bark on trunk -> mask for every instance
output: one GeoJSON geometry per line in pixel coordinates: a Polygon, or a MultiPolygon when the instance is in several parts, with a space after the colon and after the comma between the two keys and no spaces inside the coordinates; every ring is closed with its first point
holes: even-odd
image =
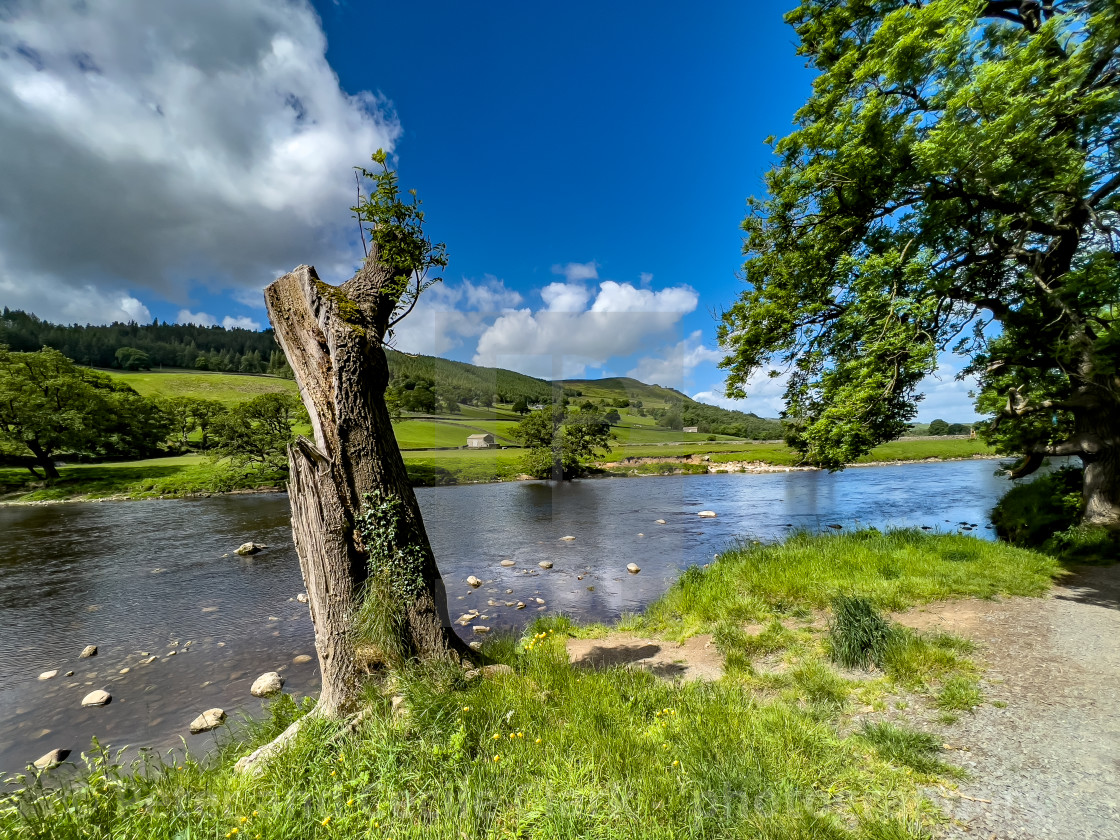
{"type": "Polygon", "coordinates": [[[300,266],[265,289],[267,312],[292,369],[312,425],[314,441],[301,438],[289,449],[291,506],[293,534],[309,599],[323,684],[317,712],[334,718],[355,713],[361,699],[360,676],[364,671],[356,655],[352,624],[371,577],[370,558],[356,524],[369,494],[400,500],[395,540],[401,546],[411,546],[409,575],[418,584],[405,595],[388,593],[398,602],[383,605],[403,618],[395,624],[398,648],[407,657],[460,659],[470,652],[451,629],[443,586],[396,440],[383,396],[390,376],[382,341],[393,306],[387,273],[372,254],[361,271],[344,285],[335,288],[320,281],[312,267],[300,266]]]}
{"type": "Polygon", "coordinates": [[[32,441],[26,444],[33,454],[36,462],[43,470],[45,478],[59,478],[60,474],[55,466],[53,461],[38,443],[32,441]]]}
{"type": "Polygon", "coordinates": [[[1082,524],[1120,530],[1120,438],[1114,421],[1103,413],[1095,413],[1078,418],[1078,426],[1083,429],[1081,458],[1084,464],[1083,493],[1085,508],[1082,524]]]}

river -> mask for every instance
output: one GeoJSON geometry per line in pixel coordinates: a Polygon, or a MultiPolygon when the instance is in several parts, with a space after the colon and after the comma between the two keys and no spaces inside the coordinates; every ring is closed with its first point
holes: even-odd
{"type": "MultiPolygon", "coordinates": [[[[185,738],[192,751],[205,751],[223,732],[189,736],[186,725],[200,712],[217,705],[232,715],[259,713],[262,703],[249,695],[251,682],[264,671],[279,670],[290,692],[301,696],[318,690],[318,674],[308,609],[294,598],[304,590],[289,530],[287,496],[267,493],[192,499],[0,507],[0,772],[14,772],[54,747],[87,750],[92,735],[114,747],[137,744],[169,749],[185,738]],[[94,689],[108,689],[114,700],[102,708],[81,708],[81,698],[94,689]],[[239,558],[233,549],[249,539],[269,547],[253,557],[239,558]],[[77,658],[86,644],[98,645],[97,657],[77,658]],[[39,673],[59,668],[54,679],[39,681],[39,673]]],[[[737,539],[776,540],[794,529],[923,526],[944,531],[969,530],[979,538],[991,538],[986,512],[1009,486],[992,459],[853,468],[841,473],[791,472],[477,485],[417,490],[426,525],[445,582],[452,617],[475,607],[494,632],[522,626],[539,614],[561,611],[582,620],[612,620],[655,599],[689,565],[702,564],[737,539]],[[472,573],[486,582],[475,591],[464,583],[472,573]],[[641,574],[627,574],[629,561],[641,566],[641,574]],[[696,517],[704,508],[718,513],[716,518],[696,517]],[[526,602],[523,611],[505,603],[526,602]]]]}

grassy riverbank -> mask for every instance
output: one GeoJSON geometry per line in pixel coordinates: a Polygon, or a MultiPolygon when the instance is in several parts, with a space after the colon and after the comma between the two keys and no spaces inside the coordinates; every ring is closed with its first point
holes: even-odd
{"type": "Polygon", "coordinates": [[[539,621],[520,639],[494,639],[486,653],[512,667],[512,673],[470,681],[458,669],[434,667],[401,674],[392,685],[370,686],[370,713],[353,734],[325,721],[304,728],[293,747],[257,777],[239,777],[231,770],[235,758],[281,730],[302,711],[286,698],[272,703],[272,716],[204,765],[191,759],[137,774],[94,756],[73,780],[58,787],[57,772],[15,780],[0,805],[0,835],[13,838],[238,838],[681,837],[846,838],[921,838],[942,817],[923,791],[930,786],[952,787],[961,775],[940,745],[951,739],[951,719],[982,702],[968,643],[950,636],[892,629],[890,653],[883,665],[866,672],[833,666],[825,608],[839,592],[895,609],[933,598],[1043,592],[1058,567],[1044,556],[963,537],[872,533],[794,538],[782,547],[744,547],[723,556],[708,569],[689,571],[660,602],[625,626],[673,638],[708,630],[729,659],[726,674],[717,682],[679,684],[630,669],[586,670],[568,665],[563,636],[597,632],[556,617],[539,621]],[[405,714],[392,712],[392,694],[403,695],[405,714]]]}
{"type": "MultiPolygon", "coordinates": [[[[0,497],[7,501],[59,501],[72,499],[176,497],[250,489],[283,490],[284,475],[238,470],[213,462],[199,454],[131,462],[63,466],[60,480],[34,480],[25,469],[0,467],[0,497]]],[[[606,473],[618,475],[707,472],[710,465],[762,464],[778,467],[797,465],[797,455],[780,443],[706,442],[616,447],[597,467],[606,473]],[[640,458],[644,463],[624,463],[625,458],[640,458]],[[701,464],[697,459],[706,454],[709,460],[701,464]]],[[[522,449],[464,450],[403,451],[405,463],[416,487],[516,480],[521,474],[522,449]]],[[[990,456],[992,452],[979,441],[964,439],[918,439],[897,441],[876,448],[859,463],[898,462],[990,456]]]]}

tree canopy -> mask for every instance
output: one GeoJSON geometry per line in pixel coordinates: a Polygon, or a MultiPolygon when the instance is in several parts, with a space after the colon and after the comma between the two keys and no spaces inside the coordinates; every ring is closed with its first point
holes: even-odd
{"type": "Polygon", "coordinates": [[[609,423],[596,413],[587,411],[569,412],[561,405],[551,405],[529,414],[514,427],[512,434],[529,449],[523,461],[524,472],[537,478],[570,479],[579,473],[587,461],[601,452],[609,451],[612,437],[609,423]]]}
{"type": "Polygon", "coordinates": [[[36,352],[12,352],[0,344],[0,439],[28,454],[47,477],[59,477],[53,460],[61,453],[115,457],[139,457],[155,453],[171,431],[170,421],[155,403],[145,399],[128,386],[115,382],[107,375],[76,365],[57,350],[46,348],[36,352]]]}
{"type": "Polygon", "coordinates": [[[951,349],[965,356],[980,385],[976,406],[990,418],[982,433],[1003,452],[1023,455],[1021,474],[1034,469],[1046,454],[1077,454],[1085,461],[1086,522],[1120,526],[1120,376],[1120,230],[1120,48],[1120,6],[1113,0],[1049,3],[966,0],[806,0],[786,17],[799,36],[799,52],[818,73],[811,97],[797,113],[793,132],[773,145],[778,161],[766,176],[767,196],[751,199],[745,224],[745,291],[722,319],[720,341],[729,351],[729,394],[743,397],[750,377],[762,371],[786,375],[786,438],[810,462],[836,469],[904,431],[915,413],[922,380],[935,369],[939,352],[951,349]]]}

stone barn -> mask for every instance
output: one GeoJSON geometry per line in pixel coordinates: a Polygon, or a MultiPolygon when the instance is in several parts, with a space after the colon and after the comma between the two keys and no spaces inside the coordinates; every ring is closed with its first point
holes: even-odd
{"type": "Polygon", "coordinates": [[[467,441],[467,448],[472,449],[481,449],[496,448],[497,446],[494,435],[487,433],[481,433],[468,436],[467,441]]]}

